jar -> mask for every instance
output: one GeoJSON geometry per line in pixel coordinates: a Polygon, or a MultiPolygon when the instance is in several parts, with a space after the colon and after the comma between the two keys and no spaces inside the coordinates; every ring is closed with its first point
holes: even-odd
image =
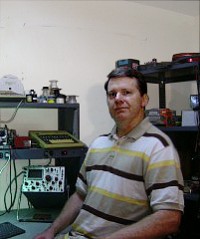
{"type": "Polygon", "coordinates": [[[47,101],[49,103],[55,103],[55,96],[53,95],[49,95],[47,101]]]}
{"type": "Polygon", "coordinates": [[[77,103],[77,99],[75,98],[78,96],[74,95],[68,95],[67,98],[67,103],[77,103]]]}
{"type": "Polygon", "coordinates": [[[50,89],[57,88],[58,88],[57,84],[58,80],[50,80],[50,89]]]}
{"type": "Polygon", "coordinates": [[[26,102],[28,103],[32,103],[32,95],[31,94],[27,94],[26,97],[26,102]]]}
{"type": "Polygon", "coordinates": [[[43,96],[47,98],[48,98],[49,94],[49,87],[48,86],[44,86],[42,89],[42,96],[43,96]]]}
{"type": "Polygon", "coordinates": [[[57,82],[59,81],[55,80],[50,80],[49,93],[51,95],[55,94],[54,93],[54,90],[57,89],[58,89],[57,82]]]}
{"type": "Polygon", "coordinates": [[[66,101],[66,95],[60,94],[56,97],[56,103],[60,104],[64,104],[66,101]]]}
{"type": "Polygon", "coordinates": [[[47,103],[49,94],[49,87],[45,86],[42,88],[42,94],[39,98],[40,102],[43,103],[47,103]]]}
{"type": "Polygon", "coordinates": [[[35,89],[31,89],[29,93],[29,94],[26,95],[26,100],[28,103],[37,102],[37,95],[35,91],[33,90],[35,89]]]}
{"type": "Polygon", "coordinates": [[[34,89],[32,89],[30,90],[30,94],[32,97],[32,102],[37,102],[37,95],[34,89]]]}

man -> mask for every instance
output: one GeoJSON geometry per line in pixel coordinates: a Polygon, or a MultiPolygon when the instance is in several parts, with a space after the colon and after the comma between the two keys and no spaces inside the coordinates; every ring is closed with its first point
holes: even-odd
{"type": "Polygon", "coordinates": [[[183,182],[178,154],[169,138],[162,132],[150,123],[148,118],[145,115],[145,108],[148,103],[147,85],[142,75],[133,69],[118,68],[114,70],[108,75],[108,79],[105,86],[108,108],[111,116],[116,123],[110,134],[98,137],[91,145],[89,149],[85,160],[80,171],[76,186],[76,191],[68,201],[62,211],[60,215],[54,222],[43,234],[39,235],[36,239],[51,239],[65,228],[72,224],[71,236],[64,238],[73,238],[126,239],[149,239],[162,238],[177,231],[179,227],[184,206],[183,193],[183,182]]]}

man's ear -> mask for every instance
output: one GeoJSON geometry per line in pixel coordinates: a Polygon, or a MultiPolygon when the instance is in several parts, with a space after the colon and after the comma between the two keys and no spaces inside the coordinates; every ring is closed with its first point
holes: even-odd
{"type": "Polygon", "coordinates": [[[142,107],[145,108],[149,101],[149,98],[147,94],[144,94],[142,97],[142,107]]]}

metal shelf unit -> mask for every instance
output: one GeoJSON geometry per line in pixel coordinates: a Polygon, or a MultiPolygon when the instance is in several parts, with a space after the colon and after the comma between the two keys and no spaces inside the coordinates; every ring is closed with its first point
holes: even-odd
{"type": "MultiPolygon", "coordinates": [[[[79,111],[80,107],[78,103],[69,104],[69,103],[62,104],[58,104],[52,103],[54,104],[44,103],[27,103],[23,101],[20,105],[20,108],[34,109],[57,109],[58,113],[58,130],[65,130],[72,134],[73,135],[78,138],[80,137],[79,124],[79,111]]],[[[0,108],[15,108],[19,105],[20,101],[11,101],[13,100],[9,98],[7,99],[1,99],[0,97],[0,108]]]]}
{"type": "MultiPolygon", "coordinates": [[[[58,117],[58,130],[66,130],[77,138],[79,139],[80,135],[79,128],[79,110],[80,108],[78,103],[69,104],[69,103],[62,104],[58,104],[54,103],[53,104],[45,103],[29,103],[17,101],[15,101],[10,98],[6,99],[0,99],[0,108],[14,108],[18,107],[25,109],[57,109],[58,117]],[[19,105],[20,102],[20,107],[19,105]]],[[[18,149],[7,147],[1,148],[2,153],[8,152],[10,154],[12,159],[40,159],[52,157],[58,159],[56,158],[63,159],[77,157],[81,158],[81,162],[86,151],[88,147],[72,147],[64,149],[63,148],[57,149],[51,149],[37,148],[35,147],[18,149]]]]}
{"type": "Polygon", "coordinates": [[[200,62],[192,62],[190,63],[168,63],[164,64],[160,63],[154,65],[140,65],[139,67],[139,71],[144,75],[147,82],[149,83],[158,84],[159,90],[159,108],[166,108],[166,100],[165,89],[165,85],[171,83],[186,82],[191,81],[195,81],[199,82],[200,74],[199,70],[200,66],[200,62]]]}
{"type": "MultiPolygon", "coordinates": [[[[168,84],[182,82],[196,81],[198,89],[199,91],[200,75],[200,62],[182,63],[170,62],[168,63],[156,63],[155,65],[149,64],[151,65],[139,65],[139,71],[145,76],[146,82],[154,84],[158,84],[159,90],[159,108],[166,108],[166,104],[165,85],[168,84]]],[[[199,131],[198,127],[193,127],[171,126],[173,127],[158,126],[161,130],[165,132],[171,139],[179,152],[182,163],[182,167],[184,176],[186,178],[190,177],[191,170],[192,166],[191,160],[194,155],[197,146],[198,136],[198,131],[199,131]]]]}
{"type": "MultiPolygon", "coordinates": [[[[9,155],[10,159],[14,160],[33,159],[40,159],[55,158],[55,166],[65,166],[66,172],[66,179],[70,188],[70,195],[74,192],[75,188],[75,184],[78,173],[81,166],[85,157],[87,150],[87,146],[85,145],[78,147],[72,147],[74,146],[63,148],[55,148],[47,149],[38,147],[33,145],[31,148],[13,148],[9,146],[0,146],[0,159],[6,159],[5,155],[9,155]]],[[[19,100],[15,101],[10,98],[9,99],[5,99],[0,98],[0,108],[12,108],[35,109],[57,109],[58,115],[58,130],[66,130],[74,136],[79,139],[79,110],[80,108],[78,103],[53,104],[47,103],[26,103],[24,98],[22,102],[19,100]]]]}

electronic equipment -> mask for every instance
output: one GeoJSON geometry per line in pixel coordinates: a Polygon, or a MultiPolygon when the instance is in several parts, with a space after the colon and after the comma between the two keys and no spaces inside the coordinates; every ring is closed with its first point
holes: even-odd
{"type": "Polygon", "coordinates": [[[198,95],[190,95],[190,105],[193,110],[199,110],[199,106],[200,96],[198,95]]]}
{"type": "Polygon", "coordinates": [[[200,62],[200,53],[196,53],[192,52],[194,53],[179,53],[175,54],[172,56],[172,60],[173,62],[182,63],[200,62]]]}
{"type": "Polygon", "coordinates": [[[22,83],[16,76],[10,75],[4,75],[0,80],[0,92],[3,92],[3,95],[6,96],[10,96],[15,95],[15,96],[19,95],[20,96],[24,96],[24,88],[22,83]]]}
{"type": "Polygon", "coordinates": [[[63,206],[67,199],[68,194],[66,189],[65,167],[59,166],[29,166],[24,168],[24,177],[22,187],[22,192],[27,198],[32,205],[36,208],[59,208],[63,206]]]}
{"type": "Polygon", "coordinates": [[[10,160],[11,154],[10,145],[12,144],[13,134],[14,131],[11,130],[11,131],[8,129],[6,125],[5,126],[4,128],[0,128],[0,159],[6,160],[10,160]]]}
{"type": "Polygon", "coordinates": [[[8,129],[7,125],[6,124],[4,128],[0,128],[0,146],[8,146],[13,144],[14,136],[16,135],[16,131],[11,129],[12,130],[8,129]]]}
{"type": "Polygon", "coordinates": [[[8,146],[4,146],[0,145],[0,159],[6,160],[10,160],[11,152],[10,153],[10,148],[8,146]]]}
{"type": "Polygon", "coordinates": [[[116,64],[116,68],[121,68],[119,67],[128,68],[137,69],[138,65],[139,67],[140,62],[139,60],[131,59],[124,59],[120,60],[117,60],[115,66],[116,64]]]}
{"type": "Polygon", "coordinates": [[[27,209],[20,209],[22,210],[18,211],[17,220],[20,222],[28,222],[51,223],[57,218],[60,213],[61,209],[44,208],[42,209],[29,208],[27,209]]]}
{"type": "Polygon", "coordinates": [[[14,139],[14,148],[30,148],[31,146],[31,141],[30,137],[26,136],[15,136],[14,139]]]}
{"type": "Polygon", "coordinates": [[[7,145],[8,143],[8,130],[7,126],[4,128],[0,128],[0,145],[7,145]]]}
{"type": "Polygon", "coordinates": [[[76,138],[72,135],[66,131],[29,131],[29,137],[34,141],[41,147],[44,148],[59,148],[78,147],[82,147],[85,145],[80,140],[76,138]]]}
{"type": "Polygon", "coordinates": [[[145,111],[146,116],[148,116],[151,123],[156,125],[171,126],[175,125],[175,120],[176,112],[171,110],[167,108],[158,109],[154,108],[145,111]]]}
{"type": "Polygon", "coordinates": [[[22,192],[64,192],[65,188],[65,168],[63,167],[57,167],[53,166],[49,167],[37,166],[31,166],[23,168],[25,172],[24,175],[23,184],[22,188],[22,192]]]}
{"type": "Polygon", "coordinates": [[[9,222],[2,222],[4,223],[0,223],[0,239],[4,239],[9,238],[25,233],[25,230],[9,222]]]}

